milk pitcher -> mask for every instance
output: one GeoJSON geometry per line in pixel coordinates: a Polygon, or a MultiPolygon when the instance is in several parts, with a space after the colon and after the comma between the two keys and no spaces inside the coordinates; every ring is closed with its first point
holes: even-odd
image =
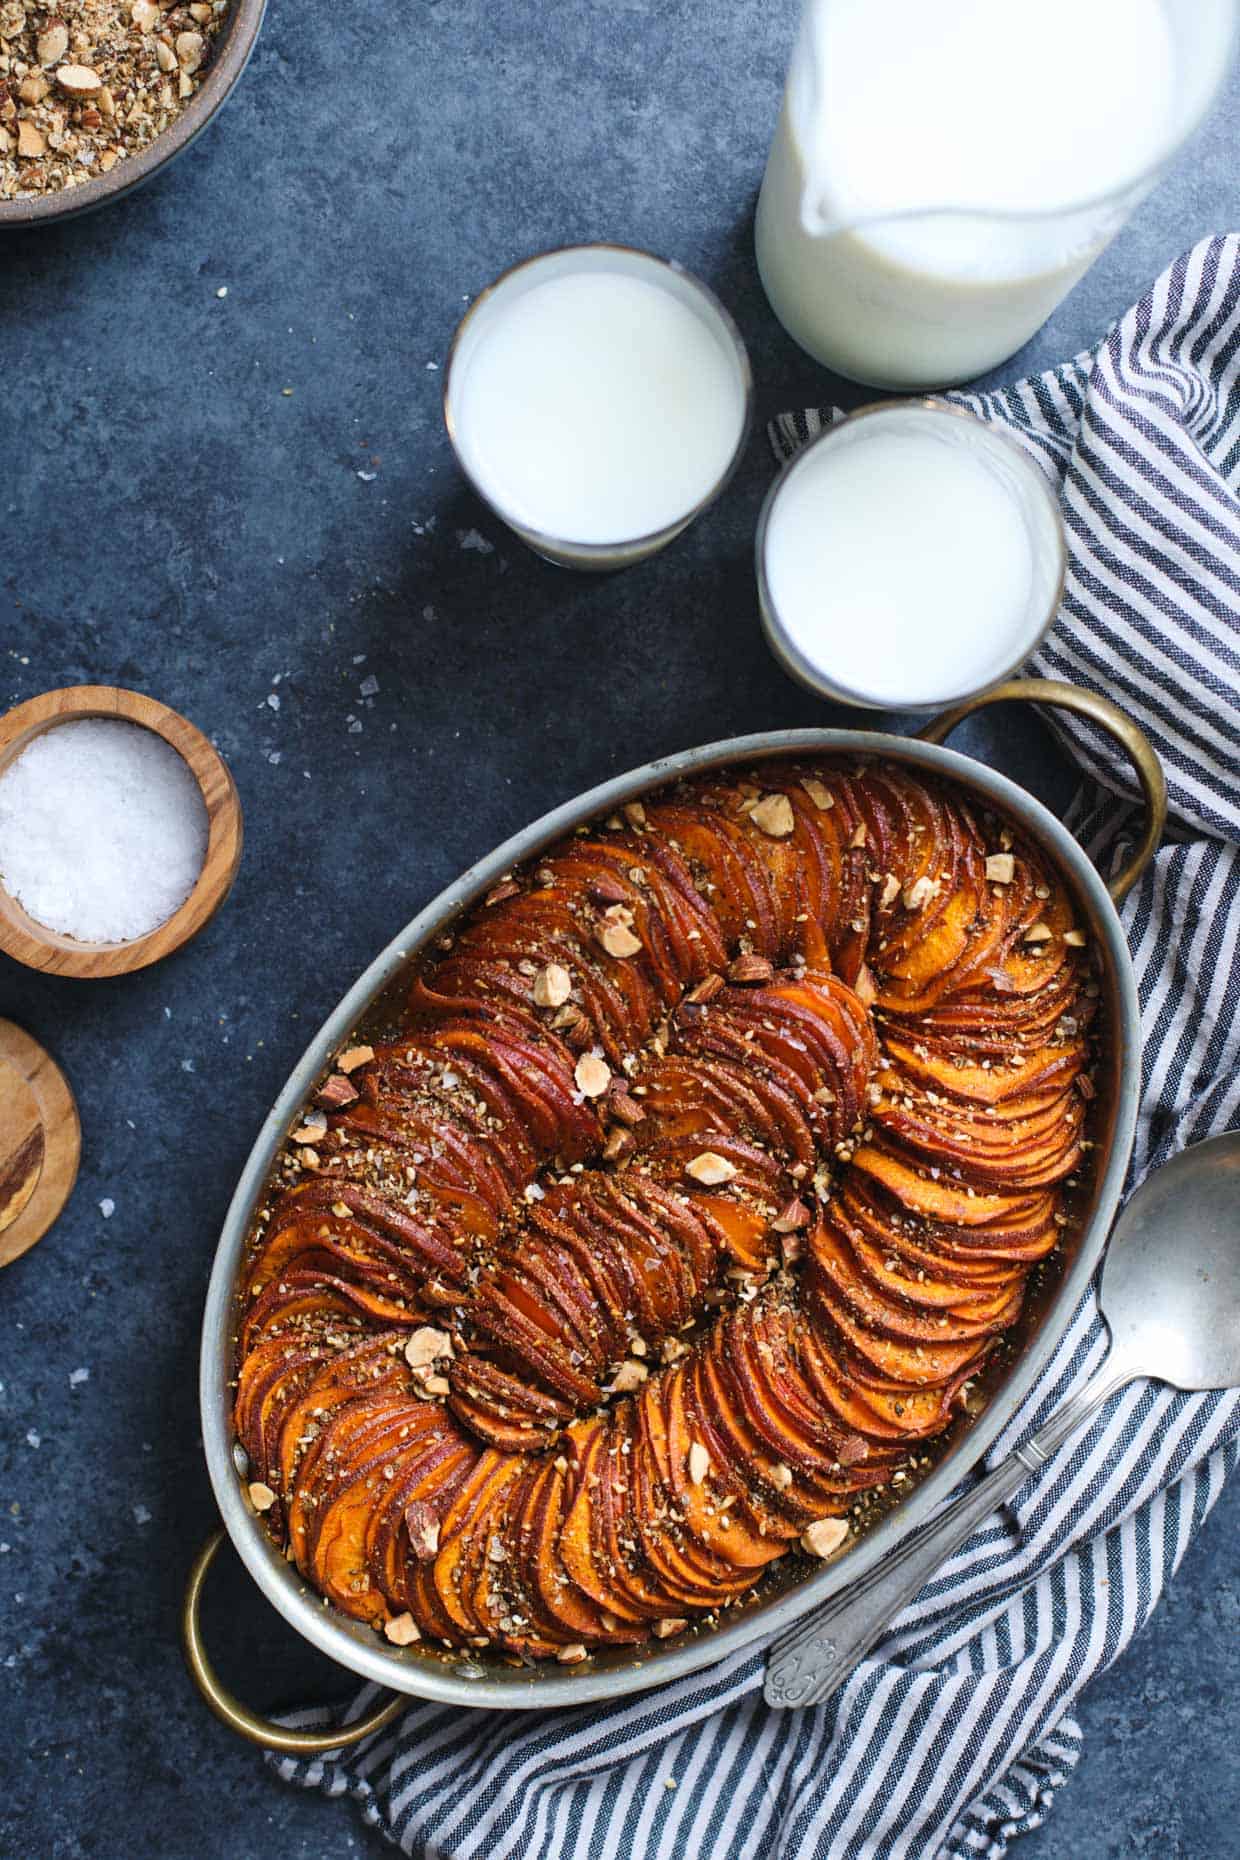
{"type": "Polygon", "coordinates": [[[973,377],[1001,363],[1029,339],[1108,243],[1215,100],[1235,49],[1240,0],[869,0],[807,0],[758,205],[755,250],[767,297],[789,333],[817,360],[858,382],[899,390],[937,388],[973,377]]]}

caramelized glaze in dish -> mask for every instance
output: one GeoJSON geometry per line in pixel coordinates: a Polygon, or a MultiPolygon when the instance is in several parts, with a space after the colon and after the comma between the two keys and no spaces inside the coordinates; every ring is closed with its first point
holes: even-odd
{"type": "Polygon", "coordinates": [[[576,1663],[594,1648],[668,1637],[736,1602],[790,1549],[831,1556],[911,1479],[968,1398],[1066,1221],[1061,1189],[1081,1160],[1090,1097],[1088,1029],[1098,993],[1066,886],[1022,833],[944,784],[884,764],[826,760],[686,781],[575,835],[507,877],[421,961],[391,1037],[344,1053],[293,1137],[256,1223],[239,1286],[236,1434],[248,1457],[250,1496],[288,1556],[333,1605],[404,1645],[414,1640],[576,1663]]]}

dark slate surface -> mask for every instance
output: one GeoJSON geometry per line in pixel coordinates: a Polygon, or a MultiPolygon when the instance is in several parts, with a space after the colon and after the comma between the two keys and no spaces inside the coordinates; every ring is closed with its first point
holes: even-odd
{"type": "MultiPolygon", "coordinates": [[[[676,255],[709,278],[735,312],[753,352],[762,417],[833,391],[768,314],[751,261],[750,216],[793,24],[793,0],[543,8],[532,0],[374,0],[354,9],[274,0],[254,65],[225,117],[174,171],[117,210],[5,244],[0,256],[0,696],[6,703],[86,678],[140,687],[182,709],[214,737],[233,767],[247,811],[247,854],[232,902],[193,948],[141,977],[91,986],[39,979],[0,959],[0,1008],[47,1042],[75,1083],[84,1123],[83,1175],[57,1230],[2,1278],[0,1566],[0,1853],[65,1859],[158,1851],[171,1860],[380,1852],[348,1808],[287,1790],[203,1710],[181,1671],[175,1625],[187,1560],[214,1520],[198,1439],[194,1364],[201,1302],[222,1210],[261,1117],[309,1034],[375,949],[470,860],[552,803],[653,754],[743,730],[829,720],[767,660],[756,625],[749,550],[770,463],[759,436],[725,502],[663,558],[614,580],[572,579],[524,555],[459,483],[440,427],[438,362],[467,296],[519,255],[576,238],[613,237],[676,255]]],[[[1085,1701],[1088,1753],[1050,1828],[1024,1842],[1026,1860],[1150,1855],[1215,1860],[1238,1853],[1236,1489],[1225,1498],[1148,1635],[1085,1701]]],[[[1228,221],[1236,166],[1235,86],[1223,111],[1004,380],[1089,344],[1174,254],[1228,221]]],[[[225,1673],[259,1706],[340,1691],[339,1677],[294,1639],[227,1559],[214,1582],[207,1627],[225,1673]]],[[[1072,778],[1040,723],[1010,714],[962,739],[1061,805],[1072,778]]]]}

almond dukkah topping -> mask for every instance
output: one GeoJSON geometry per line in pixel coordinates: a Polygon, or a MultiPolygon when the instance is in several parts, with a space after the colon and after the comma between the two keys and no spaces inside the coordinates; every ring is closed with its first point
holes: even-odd
{"type": "Polygon", "coordinates": [[[571,993],[572,983],[569,971],[557,962],[547,963],[538,973],[533,984],[533,999],[538,1007],[558,1008],[567,1002],[571,993]]]}
{"type": "Polygon", "coordinates": [[[337,1056],[336,1065],[341,1072],[348,1074],[373,1060],[375,1056],[374,1048],[367,1044],[362,1044],[344,1051],[337,1056]]]}
{"type": "Polygon", "coordinates": [[[607,1092],[612,1080],[611,1069],[601,1057],[593,1053],[586,1053],[576,1062],[575,1077],[578,1090],[587,1098],[597,1098],[607,1092]]]}
{"type": "Polygon", "coordinates": [[[803,1533],[800,1540],[801,1545],[809,1554],[824,1559],[834,1554],[845,1542],[849,1535],[849,1526],[843,1519],[827,1518],[812,1523],[803,1533]]]}
{"type": "Polygon", "coordinates": [[[705,1186],[721,1186],[733,1180],[738,1172],[735,1165],[715,1152],[707,1150],[700,1153],[685,1165],[686,1173],[705,1186]]]}
{"type": "Polygon", "coordinates": [[[721,791],[678,788],[671,823],[659,796],[607,827],[643,840],[602,842],[586,827],[532,871],[508,871],[509,908],[479,909],[412,996],[410,1017],[357,1081],[332,1076],[365,1104],[332,1124],[322,1163],[263,1214],[251,1281],[254,1335],[310,1344],[311,1383],[299,1348],[279,1373],[292,1409],[274,1460],[263,1435],[269,1398],[267,1346],[242,1351],[237,1419],[248,1462],[281,1488],[270,1529],[328,1601],[381,1632],[406,1609],[427,1640],[574,1665],[598,1645],[683,1632],[683,1558],[704,1550],[721,1575],[688,1623],[706,1620],[793,1544],[820,1560],[836,1556],[929,1460],[912,1458],[876,1483],[866,1466],[869,1426],[844,1427],[823,1394],[858,1357],[895,1389],[880,1434],[929,1439],[951,1424],[966,1337],[972,1367],[1009,1322],[1031,1259],[1052,1250],[1069,1215],[1025,1186],[1061,1177],[1083,1150],[1090,985],[1079,962],[1050,962],[1075,914],[1032,849],[899,777],[906,831],[885,788],[822,766],[836,811],[821,810],[796,766],[721,791]],[[997,1269],[955,1260],[941,1280],[932,1256],[939,1227],[985,1216],[1023,1255],[992,1296],[997,1269]],[[417,1578],[416,1592],[335,1555],[339,1526],[362,1523],[361,1505],[417,1578]],[[911,955],[915,993],[948,1003],[967,1031],[934,1043],[900,1002],[900,967],[911,955]],[[486,1182],[499,1163],[512,1191],[497,1240],[459,1206],[461,1181],[486,1182]],[[753,812],[782,791],[795,810],[793,835],[777,845],[753,812]],[[976,1275],[991,1319],[985,1336],[948,1314],[976,1275]],[[972,1003],[983,1019],[999,1008],[1012,1048],[968,1046],[972,1003]],[[631,965],[607,962],[599,932],[636,929],[641,950],[631,965]],[[383,1326],[372,1339],[341,1311],[337,1274],[383,1326]],[[851,980],[836,979],[805,925],[816,918],[851,980]],[[1043,950],[1023,947],[1041,892],[1049,939],[1043,950]],[[296,1257],[331,1274],[306,1317],[308,1276],[296,1257]],[[1024,1130],[1053,1084],[1057,1122],[1024,1130]],[[855,1319],[854,1290],[883,1333],[855,1319]],[[840,874],[838,900],[827,884],[826,848],[840,874]],[[965,887],[972,915],[943,909],[965,887]],[[848,1360],[836,1357],[835,1324],[847,1330],[848,1360]],[[968,858],[953,864],[950,835],[963,836],[968,858]],[[386,1144],[378,1129],[393,1119],[405,1132],[386,1144]]]}
{"type": "Polygon", "coordinates": [[[407,1612],[390,1619],[385,1623],[384,1632],[387,1639],[396,1646],[406,1646],[421,1640],[421,1633],[411,1614],[407,1612]]]}
{"type": "Polygon", "coordinates": [[[199,86],[228,13],[229,0],[66,0],[63,9],[26,0],[0,0],[0,199],[26,199],[64,191],[111,170],[126,157],[148,146],[179,117],[199,86]]]}
{"type": "Polygon", "coordinates": [[[781,838],[788,837],[794,830],[795,818],[792,806],[786,794],[772,793],[764,796],[752,809],[749,816],[754,825],[770,837],[781,838]]]}

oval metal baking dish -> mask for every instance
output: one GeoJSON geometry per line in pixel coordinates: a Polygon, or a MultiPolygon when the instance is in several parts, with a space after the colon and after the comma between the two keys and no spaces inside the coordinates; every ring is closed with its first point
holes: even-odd
{"type": "Polygon", "coordinates": [[[863,731],[801,729],[740,737],[673,755],[606,782],[543,817],[474,866],[414,918],[350,989],[303,1055],[267,1119],[240,1178],[218,1245],[206,1303],[201,1358],[202,1431],[208,1468],[223,1524],[194,1560],[184,1606],[183,1639],[191,1673],[213,1710],[242,1735],[259,1744],[296,1753],[319,1752],[357,1741],[397,1715],[407,1695],[462,1706],[517,1709],[558,1708],[642,1691],[715,1663],[748,1644],[770,1639],[862,1573],[920,1522],[978,1461],[1025,1397],[1060,1339],[1101,1256],[1122,1188],[1134,1134],[1140,1082],[1140,1021],[1132,964],[1115,907],[1152,857],[1165,821],[1165,785],[1155,753],[1140,731],[1107,700],[1067,685],[1030,679],[996,687],[934,721],[916,739],[863,731]],[[328,1060],[420,949],[474,903],[506,871],[588,820],[685,776],[731,764],[754,765],[779,756],[842,753],[881,759],[947,778],[980,801],[1015,818],[1040,844],[1070,884],[1099,955],[1106,1036],[1101,1057],[1095,1167],[1079,1226],[1068,1239],[1039,1311],[982,1413],[955,1434],[924,1481],[842,1557],[818,1572],[779,1572],[722,1626],[701,1630],[674,1646],[600,1653],[586,1669],[507,1666],[498,1659],[447,1657],[422,1645],[397,1651],[363,1625],[331,1612],[276,1549],[248,1503],[234,1461],[231,1387],[234,1370],[235,1285],[253,1215],[286,1132],[328,1060]],[[1123,747],[1136,767],[1148,810],[1141,842],[1108,888],[1075,840],[1042,804],[998,772],[939,745],[952,728],[975,709],[1018,697],[1085,714],[1123,747]],[[390,1688],[399,1696],[345,1729],[310,1733],[286,1730],[254,1715],[216,1680],[201,1640],[197,1613],[202,1584],[225,1531],[267,1599],[307,1640],[358,1676],[390,1688]]]}

